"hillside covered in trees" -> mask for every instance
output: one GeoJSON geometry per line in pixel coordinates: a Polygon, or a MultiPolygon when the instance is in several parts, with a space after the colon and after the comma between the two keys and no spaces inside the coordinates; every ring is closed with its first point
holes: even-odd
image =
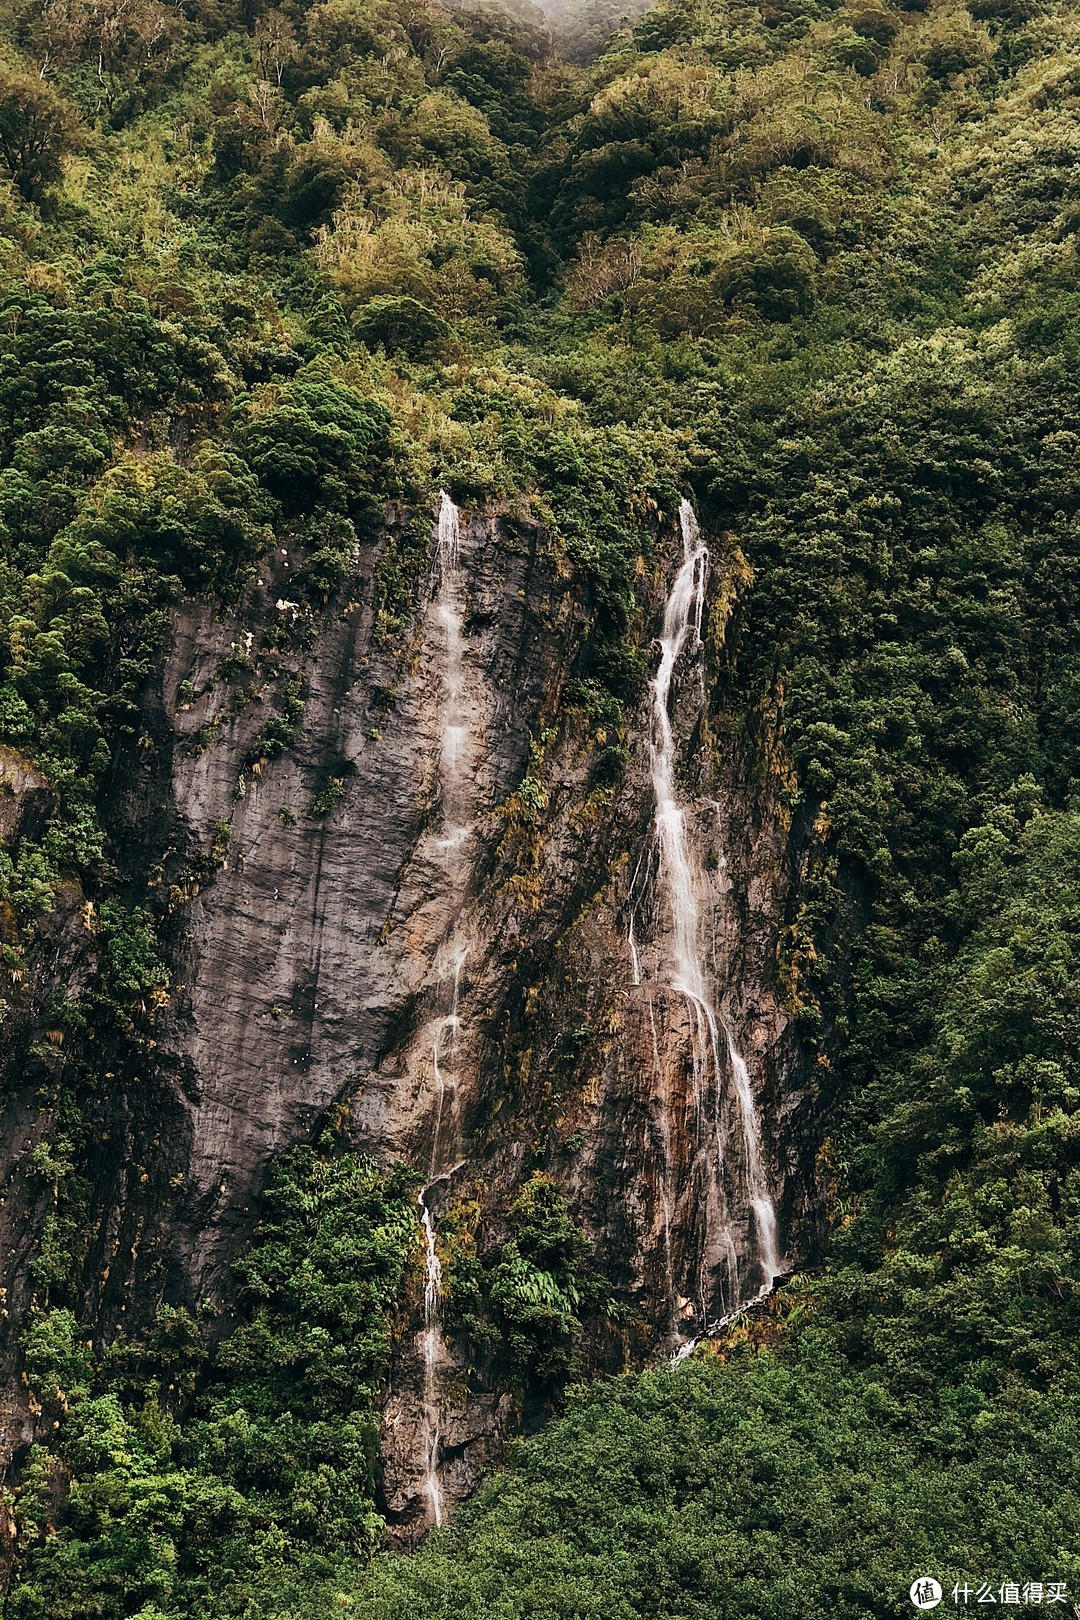
{"type": "MultiPolygon", "coordinates": [[[[541,1614],[576,1620],[854,1620],[905,1615],[916,1575],[954,1589],[1054,1583],[1080,1603],[1080,640],[1080,18],[1068,0],[573,0],[551,17],[527,0],[1,0],[0,17],[0,1051],[3,1068],[4,1615],[10,1620],[498,1620],[541,1614]],[[700,874],[729,899],[716,978],[762,985],[749,1014],[723,989],[722,1024],[745,1034],[786,1259],[776,1287],[671,1365],[668,1327],[694,1308],[658,1261],[636,1259],[661,1148],[629,1149],[610,1088],[641,975],[597,970],[611,939],[635,941],[633,828],[652,828],[657,670],[685,500],[710,547],[698,618],[678,781],[699,808],[700,874]],[[290,872],[359,910],[382,877],[372,832],[399,779],[429,791],[428,754],[390,756],[420,725],[431,602],[446,619],[449,508],[463,516],[464,683],[502,682],[482,737],[513,737],[471,825],[470,896],[499,922],[499,950],[458,952],[442,1025],[475,1038],[479,1076],[439,1167],[444,1080],[434,1124],[370,1127],[379,1096],[408,1097],[425,984],[407,967],[427,950],[421,895],[400,960],[403,991],[352,1070],[312,1035],[328,976],[245,1002],[235,916],[286,935],[278,882],[214,915],[262,858],[244,816],[293,843],[290,872]],[[434,1471],[480,1442],[444,1412],[484,1410],[483,1487],[427,1538],[394,1474],[394,1403],[424,1310],[426,1230],[449,1358],[434,1471]],[[242,1099],[251,1163],[222,1149],[233,1058],[259,1028],[256,1078],[242,1099]],[[359,741],[311,751],[315,709],[332,729],[356,685],[366,705],[359,741]],[[318,661],[338,636],[349,681],[318,661]],[[360,838],[335,867],[335,828],[360,838]]],[[[372,957],[412,879],[395,854],[372,957]]],[[[350,1031],[383,985],[343,1002],[334,1039],[350,1031]]],[[[432,841],[427,881],[453,869],[432,841]]]]}

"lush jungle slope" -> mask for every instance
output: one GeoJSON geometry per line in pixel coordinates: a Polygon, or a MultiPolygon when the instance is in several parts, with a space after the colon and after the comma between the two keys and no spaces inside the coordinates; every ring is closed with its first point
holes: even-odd
{"type": "MultiPolygon", "coordinates": [[[[0,718],[17,821],[0,860],[6,1028],[21,1030],[37,965],[64,931],[81,941],[76,977],[39,1010],[22,1075],[50,1119],[33,1149],[14,1316],[27,1414],[5,1521],[12,1620],[357,1615],[770,1617],[901,1615],[910,1579],[1066,1582],[1080,1594],[1078,1027],[1080,608],[1080,24],[1065,0],[849,0],[667,0],[591,61],[590,11],[564,18],[561,57],[532,6],[448,8],[421,0],[332,0],[270,9],[214,0],[5,4],[0,73],[0,718]],[[644,531],[683,490],[744,559],[709,697],[714,734],[779,768],[803,853],[775,967],[814,1071],[824,1247],[763,1312],[685,1365],[592,1385],[415,1559],[381,1556],[376,1432],[395,1313],[416,1261],[411,1175],[344,1152],[334,1124],[278,1159],[238,1281],[235,1331],[163,1297],[153,1331],[99,1332],[99,1215],[123,1158],[112,1106],[154,1110],[134,1081],[153,1072],[155,1019],[168,1003],[176,875],[121,848],[108,828],[118,766],[147,735],[143,699],[174,604],[193,595],[233,601],[275,540],[302,557],[292,593],[314,611],[337,590],[388,507],[426,509],[441,484],[463,501],[531,499],[587,605],[574,711],[616,781],[652,654],[640,590],[644,531]]],[[[562,1195],[534,1182],[522,1189],[498,1276],[459,1270],[459,1308],[519,1337],[521,1364],[555,1389],[585,1365],[582,1321],[607,1298],[562,1195]]],[[[380,634],[408,622],[429,536],[417,526],[385,555],[377,583],[380,634]]],[[[527,834],[546,805],[542,747],[515,811],[527,834]]],[[[289,748],[298,716],[283,699],[257,758],[289,748]]]]}

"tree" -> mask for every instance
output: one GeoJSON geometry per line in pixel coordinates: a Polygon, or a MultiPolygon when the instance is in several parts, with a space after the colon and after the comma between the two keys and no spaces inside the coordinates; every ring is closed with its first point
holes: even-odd
{"type": "Polygon", "coordinates": [[[50,184],[60,178],[63,156],[73,148],[76,122],[73,110],[47,83],[30,74],[7,73],[0,82],[0,158],[26,201],[41,202],[50,184]]]}
{"type": "Polygon", "coordinates": [[[372,299],[359,309],[353,319],[353,327],[358,337],[371,349],[382,344],[389,353],[403,353],[418,356],[428,353],[447,333],[446,324],[426,305],[411,297],[380,296],[372,299]]]}
{"type": "Polygon", "coordinates": [[[742,246],[721,271],[720,282],[725,304],[751,306],[767,319],[779,321],[789,320],[812,309],[816,298],[815,277],[817,265],[813,250],[795,231],[787,227],[777,227],[763,234],[762,240],[742,246]]]}

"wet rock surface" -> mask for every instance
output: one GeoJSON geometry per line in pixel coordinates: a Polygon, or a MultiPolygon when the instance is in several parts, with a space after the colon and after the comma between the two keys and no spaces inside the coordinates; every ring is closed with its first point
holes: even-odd
{"type": "MultiPolygon", "coordinates": [[[[114,832],[132,853],[132,882],[158,862],[171,889],[173,990],[136,1088],[117,1088],[111,1155],[103,1155],[99,1204],[114,1211],[97,1244],[105,1278],[87,1297],[105,1331],[128,1300],[133,1325],[163,1296],[228,1311],[232,1266],[252,1232],[254,1203],[274,1153],[306,1137],[337,1106],[357,1149],[441,1174],[438,1213],[467,1191],[485,1205],[481,1243],[496,1243],[512,1191],[537,1168],[562,1185],[604,1271],[640,1320],[614,1353],[634,1360],[659,1353],[703,1322],[702,1279],[721,1259],[709,1249],[715,1216],[701,1178],[701,1116],[692,1094],[688,1003],[670,984],[648,755],[649,700],[644,693],[627,742],[630,766],[613,792],[597,779],[597,747],[563,696],[580,663],[581,607],[541,528],[523,512],[466,512],[460,537],[462,721],[470,736],[461,881],[448,882],[439,805],[444,690],[435,562],[418,582],[411,628],[388,637],[377,614],[378,546],[365,553],[334,600],[309,609],[294,582],[296,560],[279,548],[235,608],[194,601],[176,611],[157,690],[147,695],[146,747],[114,781],[114,832]],[[541,769],[546,806],[524,833],[508,803],[533,769],[541,769]],[[458,1028],[442,1075],[434,1070],[453,962],[458,1028]],[[530,765],[530,746],[544,737],[542,766],[530,765]]],[[[745,1058],[762,1120],[762,1151],[780,1211],[780,1244],[789,1258],[809,1247],[814,1207],[805,1065],[777,987],[776,938],[791,899],[796,852],[777,770],[761,767],[768,747],[731,746],[709,715],[703,650],[679,664],[671,696],[679,781],[696,868],[713,999],[745,1058]]],[[[403,1541],[423,1530],[421,1284],[396,1342],[382,1447],[383,1497],[394,1536],[403,1541]]],[[[521,1416],[505,1393],[470,1377],[463,1345],[448,1345],[441,1383],[441,1481],[448,1504],[472,1490],[521,1416]]],[[[6,1205],[8,1272],[18,1271],[36,1216],[30,1192],[6,1205]]],[[[42,983],[72,969],[80,951],[77,915],[57,915],[55,959],[40,969],[42,983]]],[[[7,1142],[43,1125],[28,1091],[10,1094],[7,1142]]],[[[666,575],[648,585],[647,615],[659,627],[666,575]]],[[[33,1424],[12,1410],[8,1442],[19,1444],[33,1424]]]]}

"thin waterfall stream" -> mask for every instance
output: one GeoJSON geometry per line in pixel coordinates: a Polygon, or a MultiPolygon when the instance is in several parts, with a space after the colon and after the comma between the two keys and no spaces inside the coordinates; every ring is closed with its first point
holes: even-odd
{"type": "MultiPolygon", "coordinates": [[[[669,986],[684,996],[692,1021],[694,1101],[700,1125],[712,1096],[712,1161],[705,1215],[718,1211],[725,1230],[707,1233],[705,1248],[723,1256],[722,1300],[726,1309],[719,1322],[710,1318],[711,1294],[703,1274],[699,1290],[705,1332],[771,1291],[780,1268],[776,1212],[763,1155],[756,1101],[748,1070],[729,1025],[715,1007],[703,948],[701,906],[685,811],[677,794],[675,744],[671,710],[672,683],[683,653],[700,650],[710,557],[691,504],[684,500],[679,512],[684,555],[667,600],[660,639],[660,662],[651,687],[650,759],[661,886],[669,914],[669,986]],[[742,1189],[748,1210],[749,1253],[740,1260],[726,1214],[737,1169],[726,1164],[722,1100],[729,1082],[734,1094],[742,1189]]],[[[666,1183],[663,1189],[667,1265],[670,1271],[670,1193],[666,1183]]],[[[636,943],[630,930],[635,980],[640,976],[636,943]]],[[[693,1345],[681,1347],[679,1357],[693,1345]]]]}
{"type": "Polygon", "coordinates": [[[439,1366],[442,1356],[440,1324],[442,1305],[442,1270],[437,1251],[434,1223],[425,1200],[428,1188],[418,1196],[425,1241],[424,1331],[423,1336],[424,1368],[423,1394],[424,1412],[423,1435],[423,1489],[431,1521],[438,1527],[442,1522],[442,1489],[439,1471],[441,1432],[439,1401],[439,1366]]]}
{"type": "MultiPolygon", "coordinates": [[[[447,1010],[436,1020],[430,1047],[435,1093],[428,1186],[417,1196],[425,1244],[422,1416],[423,1484],[429,1521],[437,1526],[442,1524],[440,1369],[446,1355],[441,1329],[443,1299],[442,1270],[438,1254],[435,1223],[428,1200],[434,1186],[452,1172],[440,1169],[445,1157],[453,1157],[459,1133],[458,1087],[456,1078],[461,978],[468,952],[455,927],[448,945],[437,953],[435,979],[447,1010]],[[450,1153],[446,1154],[448,1096],[450,1153]]],[[[462,621],[459,509],[446,492],[441,490],[436,539],[437,594],[435,615],[442,632],[440,723],[439,794],[442,828],[437,846],[445,893],[457,902],[464,900],[468,875],[470,731],[466,723],[462,652],[462,621]]]]}

